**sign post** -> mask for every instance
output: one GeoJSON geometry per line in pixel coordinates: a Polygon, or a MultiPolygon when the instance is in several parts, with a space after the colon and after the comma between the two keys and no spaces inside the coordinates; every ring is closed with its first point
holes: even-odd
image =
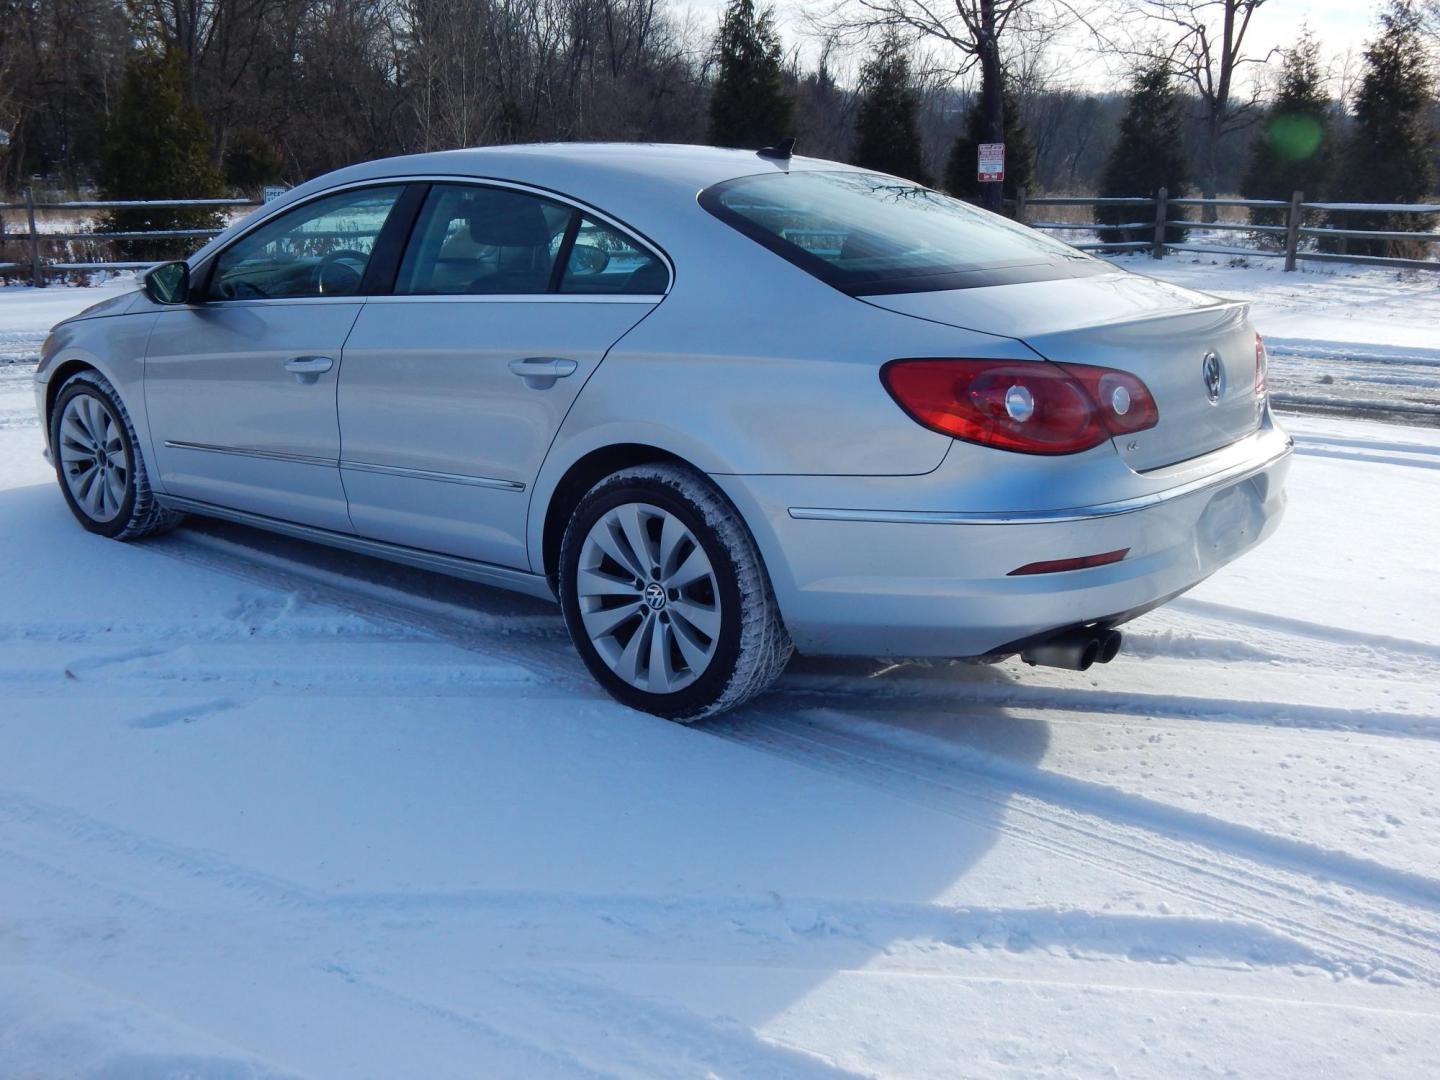
{"type": "Polygon", "coordinates": [[[978,157],[977,180],[982,183],[1003,182],[1004,178],[1005,143],[983,143],[978,145],[978,157]]]}

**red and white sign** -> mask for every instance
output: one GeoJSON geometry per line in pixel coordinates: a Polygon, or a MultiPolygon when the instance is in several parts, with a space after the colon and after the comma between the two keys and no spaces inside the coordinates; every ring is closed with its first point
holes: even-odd
{"type": "Polygon", "coordinates": [[[1004,169],[1005,143],[990,143],[978,145],[978,163],[977,178],[979,182],[998,182],[1004,180],[1004,169]]]}

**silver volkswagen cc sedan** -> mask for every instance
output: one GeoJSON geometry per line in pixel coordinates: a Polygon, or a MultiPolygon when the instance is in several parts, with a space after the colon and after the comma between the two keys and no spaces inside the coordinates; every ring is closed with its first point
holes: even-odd
{"type": "Polygon", "coordinates": [[[471,149],[375,161],[328,174],[257,210],[190,257],[149,271],[143,287],[56,326],[36,374],[37,399],[63,496],[85,529],[121,540],[153,534],[192,514],[223,518],[556,600],[589,671],[620,702],[686,722],[735,706],[771,684],[795,648],[809,654],[1026,660],[1082,670],[1119,649],[1117,625],[1187,590],[1270,534],[1280,519],[1290,444],[1267,407],[1265,351],[1243,305],[1156,282],[905,180],[772,149],[758,153],[705,147],[574,144],[471,149]]]}

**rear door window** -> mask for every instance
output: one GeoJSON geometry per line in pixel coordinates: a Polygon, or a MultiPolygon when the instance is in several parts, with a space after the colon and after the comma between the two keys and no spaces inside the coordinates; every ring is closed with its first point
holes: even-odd
{"type": "Polygon", "coordinates": [[[550,292],[557,259],[575,211],[559,203],[521,191],[476,185],[436,184],[431,188],[414,229],[399,270],[393,292],[403,295],[470,294],[524,295],[550,292]]]}
{"type": "Polygon", "coordinates": [[[562,293],[662,295],[668,287],[669,273],[661,259],[616,228],[585,215],[580,221],[559,287],[562,293]]]}

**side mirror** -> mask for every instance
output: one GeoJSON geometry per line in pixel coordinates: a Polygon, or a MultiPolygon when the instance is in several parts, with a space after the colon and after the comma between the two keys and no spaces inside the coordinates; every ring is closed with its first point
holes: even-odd
{"type": "Polygon", "coordinates": [[[190,285],[190,269],[185,261],[173,261],[158,265],[145,274],[144,281],[145,292],[153,302],[163,305],[175,305],[187,303],[190,285]]]}

